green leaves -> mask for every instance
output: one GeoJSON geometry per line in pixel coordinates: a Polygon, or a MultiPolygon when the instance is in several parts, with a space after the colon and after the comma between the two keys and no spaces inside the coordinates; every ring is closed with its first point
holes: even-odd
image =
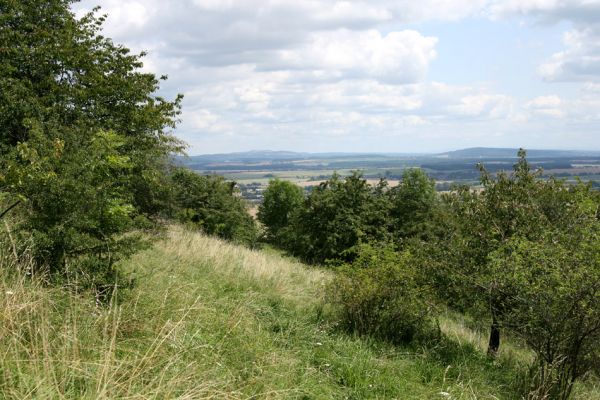
{"type": "Polygon", "coordinates": [[[270,181],[268,186],[263,195],[263,200],[258,209],[258,220],[265,226],[267,239],[278,244],[282,244],[282,232],[289,224],[292,215],[302,205],[304,198],[302,188],[290,182],[275,179],[270,181]]]}
{"type": "Polygon", "coordinates": [[[428,298],[428,289],[418,271],[410,252],[397,253],[393,248],[384,246],[377,248],[367,245],[358,246],[356,259],[350,264],[346,264],[338,268],[336,276],[328,288],[329,301],[338,307],[340,322],[347,330],[363,334],[368,334],[395,343],[407,343],[419,336],[423,337],[433,331],[428,298]]]}
{"type": "Polygon", "coordinates": [[[387,219],[389,202],[380,188],[373,188],[356,172],[343,180],[336,174],[329,180],[314,188],[303,204],[292,215],[290,225],[285,230],[283,242],[286,248],[307,261],[321,263],[326,261],[339,259],[350,260],[354,257],[355,247],[361,243],[376,241],[387,241],[389,236],[387,219]]]}
{"type": "Polygon", "coordinates": [[[172,178],[174,192],[173,201],[176,214],[180,221],[203,230],[207,234],[215,235],[221,238],[251,246],[256,244],[258,234],[255,222],[248,212],[246,202],[234,192],[235,183],[227,182],[220,176],[204,176],[183,168],[179,168],[174,171],[172,178]]]}
{"type": "Polygon", "coordinates": [[[538,357],[531,379],[532,398],[568,398],[574,380],[593,366],[588,360],[598,356],[597,344],[600,339],[600,222],[598,218],[598,195],[581,182],[571,186],[557,179],[541,180],[539,171],[532,172],[523,151],[519,151],[519,159],[511,174],[501,172],[492,177],[482,166],[481,191],[462,188],[444,198],[446,232],[427,245],[424,258],[439,291],[445,295],[453,293],[448,302],[470,310],[484,320],[492,319],[492,331],[499,327],[522,336],[538,357]]]}
{"type": "Polygon", "coordinates": [[[141,55],[131,54],[128,49],[99,34],[104,18],[91,13],[78,20],[70,10],[71,0],[34,0],[25,2],[8,0],[0,3],[0,130],[4,133],[0,137],[0,191],[13,199],[22,199],[24,204],[16,231],[23,247],[28,242],[40,267],[62,275],[66,270],[77,271],[72,265],[83,265],[90,282],[114,279],[113,264],[135,247],[127,234],[132,228],[132,221],[138,214],[155,215],[164,207],[166,172],[171,153],[182,150],[183,145],[169,131],[177,124],[182,96],[169,101],[155,95],[160,81],[152,74],[141,72],[141,55]]]}
{"type": "Polygon", "coordinates": [[[539,366],[531,378],[532,390],[541,391],[546,397],[564,399],[568,398],[573,382],[592,368],[600,355],[597,344],[600,340],[600,228],[598,221],[575,228],[581,231],[577,236],[581,239],[574,242],[569,234],[557,232],[535,241],[520,239],[512,240],[491,255],[492,268],[499,272],[497,282],[507,295],[505,301],[509,304],[502,318],[503,325],[523,338],[537,356],[539,366]]]}

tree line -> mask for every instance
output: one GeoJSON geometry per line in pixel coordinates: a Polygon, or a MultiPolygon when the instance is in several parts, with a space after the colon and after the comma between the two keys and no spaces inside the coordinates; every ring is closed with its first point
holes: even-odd
{"type": "Polygon", "coordinates": [[[391,187],[384,179],[372,186],[357,172],[344,179],[336,174],[307,194],[290,182],[271,180],[258,213],[258,227],[233,184],[217,176],[202,176],[173,164],[174,156],[186,148],[172,133],[180,118],[182,96],[167,100],[156,93],[165,78],[141,71],[143,54],[135,54],[100,33],[105,17],[94,11],[78,19],[70,9],[73,0],[7,0],[0,3],[0,217],[6,228],[0,239],[18,257],[32,257],[37,270],[26,273],[45,276],[48,283],[66,283],[75,288],[93,289],[100,296],[108,296],[119,278],[118,263],[149,243],[147,237],[167,221],[176,220],[212,235],[254,247],[264,240],[311,264],[326,265],[336,272],[327,295],[338,311],[340,324],[349,330],[398,343],[425,340],[435,331],[436,306],[442,305],[469,314],[489,327],[489,356],[498,352],[504,331],[521,337],[536,354],[527,391],[530,398],[569,398],[574,382],[590,371],[599,371],[600,349],[600,198],[588,183],[569,184],[557,179],[540,179],[540,172],[532,170],[523,150],[512,172],[490,173],[480,166],[481,191],[462,186],[439,196],[433,181],[420,169],[407,169],[399,186],[391,187]]]}
{"type": "Polygon", "coordinates": [[[437,195],[433,181],[420,169],[407,169],[399,186],[389,187],[384,179],[372,187],[357,172],[343,180],[336,175],[313,190],[306,198],[293,183],[275,180],[269,183],[257,216],[265,227],[267,240],[310,263],[332,266],[337,274],[329,290],[329,301],[339,306],[341,323],[349,330],[396,342],[419,340],[433,331],[436,304],[469,314],[489,327],[488,355],[494,358],[500,347],[502,332],[508,332],[523,339],[536,355],[527,390],[530,398],[569,398],[575,380],[592,371],[599,371],[600,345],[600,195],[587,183],[570,184],[553,178],[541,180],[541,170],[532,170],[522,149],[512,171],[492,174],[479,165],[481,188],[456,187],[450,192],[437,195]]]}

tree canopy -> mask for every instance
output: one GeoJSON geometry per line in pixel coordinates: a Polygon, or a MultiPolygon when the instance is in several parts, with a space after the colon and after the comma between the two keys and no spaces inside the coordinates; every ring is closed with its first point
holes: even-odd
{"type": "Polygon", "coordinates": [[[0,191],[12,204],[21,203],[13,210],[22,216],[17,230],[25,246],[29,246],[40,266],[56,272],[66,272],[70,263],[90,266],[88,275],[98,275],[100,280],[110,280],[113,263],[131,250],[131,237],[123,236],[131,228],[136,215],[149,215],[157,213],[164,168],[171,153],[182,150],[182,144],[171,132],[178,121],[182,96],[167,100],[157,95],[160,79],[141,70],[143,54],[134,54],[99,33],[105,18],[93,12],[77,19],[70,8],[71,0],[9,0],[0,2],[0,154],[0,191]]]}

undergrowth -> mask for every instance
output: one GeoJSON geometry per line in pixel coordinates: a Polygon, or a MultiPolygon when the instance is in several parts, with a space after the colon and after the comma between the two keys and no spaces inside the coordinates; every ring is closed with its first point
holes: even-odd
{"type": "MultiPolygon", "coordinates": [[[[120,266],[122,272],[136,283],[134,289],[117,292],[109,306],[98,306],[92,293],[77,293],[67,288],[47,287],[42,280],[28,276],[28,259],[16,261],[9,246],[0,246],[0,399],[299,399],[519,399],[519,383],[529,356],[527,350],[515,344],[505,344],[497,361],[491,361],[484,355],[484,337],[458,315],[449,313],[438,319],[444,339],[432,345],[395,346],[364,337],[348,335],[336,326],[332,311],[323,301],[325,287],[330,278],[329,272],[307,267],[277,254],[250,250],[172,226],[165,238],[120,266]]],[[[589,381],[576,387],[575,399],[600,399],[600,389],[596,381],[589,381]]]]}

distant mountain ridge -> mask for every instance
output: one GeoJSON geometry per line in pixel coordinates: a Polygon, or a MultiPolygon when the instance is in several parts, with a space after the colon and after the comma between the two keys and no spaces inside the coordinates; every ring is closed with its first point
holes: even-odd
{"type": "MultiPolygon", "coordinates": [[[[517,158],[518,148],[500,148],[474,147],[439,153],[399,153],[377,152],[336,152],[318,153],[268,150],[256,150],[241,152],[193,155],[185,158],[184,164],[198,162],[242,163],[268,161],[288,161],[312,159],[335,158],[366,156],[393,157],[426,157],[460,159],[495,158],[517,158]]],[[[527,151],[528,157],[533,158],[552,157],[556,158],[565,157],[600,157],[600,150],[554,150],[532,149],[527,151]]]]}
{"type": "MultiPolygon", "coordinates": [[[[516,158],[519,149],[515,148],[496,148],[474,147],[441,153],[436,155],[438,157],[469,159],[474,158],[516,158]]],[[[581,150],[552,150],[532,149],[527,151],[527,156],[530,158],[540,158],[551,157],[555,158],[566,157],[591,157],[600,156],[600,151],[596,150],[591,150],[587,151],[581,150]]]]}

